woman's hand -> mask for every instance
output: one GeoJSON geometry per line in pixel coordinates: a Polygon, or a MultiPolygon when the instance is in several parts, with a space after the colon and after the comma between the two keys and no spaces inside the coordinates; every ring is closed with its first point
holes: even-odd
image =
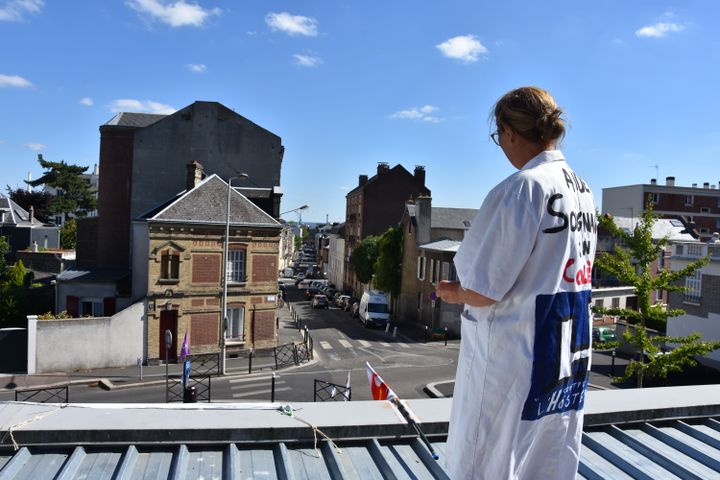
{"type": "Polygon", "coordinates": [[[472,290],[462,288],[460,282],[456,281],[439,281],[436,286],[436,295],[445,302],[451,304],[465,304],[477,307],[484,307],[492,305],[497,302],[472,290]]]}
{"type": "Polygon", "coordinates": [[[436,288],[436,293],[438,297],[447,303],[454,304],[464,303],[461,298],[460,292],[463,291],[461,287],[460,282],[456,281],[453,282],[444,280],[437,283],[436,288]]]}

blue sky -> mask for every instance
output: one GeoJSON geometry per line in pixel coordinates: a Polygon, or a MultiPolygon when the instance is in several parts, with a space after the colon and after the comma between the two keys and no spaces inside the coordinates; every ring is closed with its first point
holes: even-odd
{"type": "Polygon", "coordinates": [[[507,90],[527,84],[547,88],[566,111],[570,126],[563,148],[569,162],[593,189],[598,203],[604,187],[648,182],[653,177],[675,176],[678,185],[720,181],[720,123],[716,117],[720,107],[720,2],[708,0],[577,2],[388,1],[132,0],[0,0],[0,186],[19,187],[28,174],[39,177],[38,152],[47,159],[91,166],[98,162],[99,126],[119,111],[171,112],[198,100],[217,101],[282,137],[286,150],[282,173],[284,211],[308,203],[303,221],[343,220],[346,193],[357,185],[358,174],[374,174],[377,162],[400,163],[412,172],[414,165],[425,165],[434,206],[478,208],[488,190],[514,170],[489,138],[488,115],[494,102],[507,90]]]}

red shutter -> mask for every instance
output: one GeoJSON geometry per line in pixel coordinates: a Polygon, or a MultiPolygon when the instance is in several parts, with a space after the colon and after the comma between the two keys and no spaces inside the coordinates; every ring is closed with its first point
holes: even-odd
{"type": "Polygon", "coordinates": [[[116,312],[116,297],[105,297],[103,301],[103,316],[113,316],[116,312]]]}
{"type": "Polygon", "coordinates": [[[69,316],[73,318],[79,318],[79,297],[75,296],[66,296],[66,309],[69,316]]]}

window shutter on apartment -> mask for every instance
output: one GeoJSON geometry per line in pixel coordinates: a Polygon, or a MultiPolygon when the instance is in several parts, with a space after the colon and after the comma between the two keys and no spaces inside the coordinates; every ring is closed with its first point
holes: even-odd
{"type": "Polygon", "coordinates": [[[70,317],[75,318],[79,317],[79,297],[75,296],[66,296],[66,308],[67,312],[70,317]]]}
{"type": "Polygon", "coordinates": [[[103,316],[113,316],[116,312],[116,297],[105,297],[103,300],[103,316]]]}

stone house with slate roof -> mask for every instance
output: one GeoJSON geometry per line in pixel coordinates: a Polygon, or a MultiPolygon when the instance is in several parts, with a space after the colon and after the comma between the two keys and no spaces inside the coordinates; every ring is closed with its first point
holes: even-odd
{"type": "MultiPolygon", "coordinates": [[[[217,352],[221,343],[223,308],[223,253],[225,237],[228,184],[215,173],[202,180],[196,175],[196,185],[143,215],[133,224],[133,298],[147,297],[146,357],[150,362],[165,358],[164,330],[170,329],[173,334],[173,345],[167,354],[170,359],[176,359],[184,334],[187,330],[192,353],[217,352]]],[[[282,225],[243,195],[242,189],[233,188],[230,193],[230,228],[228,266],[228,322],[224,330],[228,352],[273,347],[276,340],[277,274],[279,241],[282,225]]]]}
{"type": "Polygon", "coordinates": [[[446,328],[455,335],[459,335],[461,306],[445,304],[439,300],[432,302],[428,294],[435,289],[435,284],[441,280],[455,280],[456,276],[453,260],[459,246],[477,213],[478,209],[432,207],[430,196],[420,196],[414,200],[406,202],[400,225],[403,229],[403,264],[401,288],[396,307],[399,317],[433,328],[446,328]]]}
{"type": "Polygon", "coordinates": [[[59,248],[59,228],[51,224],[45,224],[34,217],[32,210],[28,212],[4,194],[0,193],[0,236],[6,237],[10,247],[7,259],[8,263],[14,262],[16,257],[15,252],[31,248],[36,244],[38,248],[55,249],[59,248]]]}

